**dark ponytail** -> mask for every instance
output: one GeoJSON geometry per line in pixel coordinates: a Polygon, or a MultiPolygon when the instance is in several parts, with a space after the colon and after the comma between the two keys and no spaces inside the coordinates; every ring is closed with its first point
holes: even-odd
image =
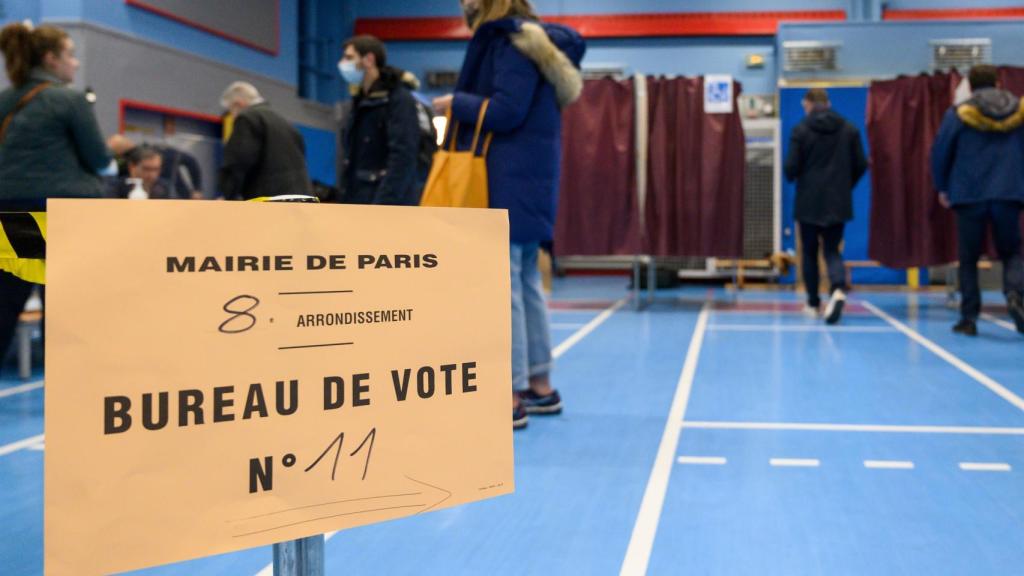
{"type": "Polygon", "coordinates": [[[12,85],[18,88],[28,81],[32,69],[41,65],[44,57],[48,52],[60,55],[64,48],[64,43],[69,35],[61,29],[51,26],[42,26],[32,29],[22,22],[9,24],[0,29],[0,50],[3,54],[8,77],[12,85]]]}

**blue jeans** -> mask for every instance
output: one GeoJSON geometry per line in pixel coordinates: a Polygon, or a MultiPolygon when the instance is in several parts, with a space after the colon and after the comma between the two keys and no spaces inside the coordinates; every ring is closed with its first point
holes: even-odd
{"type": "Polygon", "coordinates": [[[512,244],[510,246],[512,349],[512,381],[514,390],[523,390],[528,388],[529,378],[547,374],[551,369],[552,361],[548,315],[538,263],[539,244],[512,244]]]}

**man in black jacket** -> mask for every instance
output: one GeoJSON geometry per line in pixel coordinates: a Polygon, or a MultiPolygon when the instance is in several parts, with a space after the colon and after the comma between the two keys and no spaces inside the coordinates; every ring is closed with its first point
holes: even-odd
{"type": "Polygon", "coordinates": [[[386,65],[386,50],[379,40],[371,36],[356,36],[346,41],[339,68],[353,94],[352,104],[342,127],[341,142],[343,149],[342,171],[339,178],[342,203],[358,204],[417,205],[422,191],[417,184],[417,162],[421,131],[416,102],[403,77],[404,72],[386,65]]]}
{"type": "Polygon", "coordinates": [[[802,271],[808,295],[806,311],[817,314],[820,305],[818,261],[819,239],[823,240],[826,260],[831,287],[831,295],[824,314],[827,323],[834,324],[840,320],[846,297],[845,269],[840,250],[845,224],[853,218],[852,190],[868,168],[859,130],[830,108],[829,95],[822,89],[810,89],[802,102],[807,117],[793,129],[784,168],[786,179],[797,182],[796,208],[794,218],[798,222],[802,244],[802,271]]]}
{"type": "Polygon", "coordinates": [[[311,194],[311,186],[306,167],[304,142],[300,133],[283,118],[271,109],[253,85],[243,82],[235,82],[226,89],[220,103],[234,116],[233,129],[224,149],[222,166],[219,175],[219,188],[226,200],[241,200],[285,194],[311,194]]]}

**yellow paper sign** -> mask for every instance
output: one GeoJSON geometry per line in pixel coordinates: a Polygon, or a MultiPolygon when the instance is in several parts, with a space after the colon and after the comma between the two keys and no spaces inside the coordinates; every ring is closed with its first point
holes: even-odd
{"type": "Polygon", "coordinates": [[[118,572],[263,545],[426,512],[513,492],[511,412],[508,219],[504,211],[182,201],[56,200],[49,203],[46,370],[45,574],[77,576],[118,572]]]}

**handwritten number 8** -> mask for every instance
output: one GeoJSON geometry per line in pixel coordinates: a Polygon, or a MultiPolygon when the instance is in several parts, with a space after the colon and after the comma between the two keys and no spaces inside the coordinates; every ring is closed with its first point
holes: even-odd
{"type": "MultiPolygon", "coordinates": [[[[223,333],[232,334],[239,333],[247,331],[256,325],[257,320],[255,316],[251,313],[260,303],[259,299],[254,296],[248,295],[240,295],[230,300],[224,305],[223,310],[233,315],[219,325],[219,331],[223,333]],[[232,305],[240,301],[248,301],[250,304],[248,308],[241,309],[232,307],[232,305]],[[244,323],[248,320],[247,325],[243,325],[239,327],[230,327],[234,324],[244,323]]],[[[245,306],[246,302],[241,302],[238,307],[245,306]]]]}

